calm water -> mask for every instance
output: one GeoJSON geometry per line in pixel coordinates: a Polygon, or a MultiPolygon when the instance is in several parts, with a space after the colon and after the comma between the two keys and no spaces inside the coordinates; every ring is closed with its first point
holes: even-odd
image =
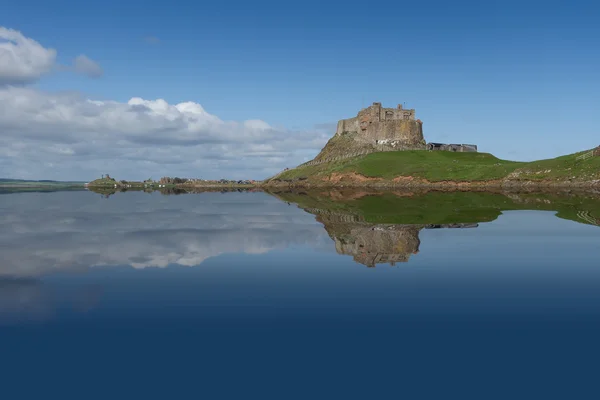
{"type": "Polygon", "coordinates": [[[511,195],[433,194],[415,198],[393,193],[378,197],[347,193],[319,194],[211,193],[166,196],[159,193],[118,193],[108,198],[88,191],[0,194],[0,354],[2,358],[2,398],[208,398],[480,398],[598,398],[597,376],[600,351],[600,200],[590,197],[511,195]]]}

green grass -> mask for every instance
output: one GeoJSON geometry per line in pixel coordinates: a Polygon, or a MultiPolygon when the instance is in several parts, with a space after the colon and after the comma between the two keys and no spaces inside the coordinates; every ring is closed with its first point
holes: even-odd
{"type": "Polygon", "coordinates": [[[562,181],[570,179],[580,181],[600,179],[600,157],[593,157],[584,161],[576,161],[578,153],[553,159],[530,162],[520,162],[501,160],[488,153],[460,153],[441,151],[418,151],[379,152],[335,162],[324,163],[319,165],[298,168],[287,171],[276,177],[280,180],[319,179],[335,173],[357,173],[364,176],[389,180],[401,176],[425,179],[432,182],[449,181],[485,181],[501,179],[528,180],[555,180],[562,181]]]}
{"type": "Polygon", "coordinates": [[[471,153],[435,152],[412,150],[414,151],[379,152],[332,163],[328,163],[286,171],[277,178],[284,180],[291,179],[328,176],[334,173],[345,173],[354,172],[369,177],[389,179],[399,176],[409,176],[423,178],[432,181],[442,181],[446,180],[465,181],[499,179],[507,175],[523,165],[523,163],[501,160],[488,153],[471,153]]]}
{"type": "Polygon", "coordinates": [[[442,181],[451,179],[458,181],[490,180],[502,178],[522,165],[521,163],[501,160],[487,153],[456,153],[450,152],[404,151],[402,152],[386,152],[370,154],[364,157],[364,159],[351,162],[343,168],[341,172],[348,172],[355,171],[360,174],[369,177],[378,177],[389,179],[399,176],[411,176],[423,178],[432,181],[442,181]]]}
{"type": "Polygon", "coordinates": [[[117,187],[123,187],[126,185],[130,185],[131,187],[142,188],[145,186],[145,182],[134,181],[130,181],[122,182],[113,178],[103,178],[97,179],[92,181],[88,183],[88,187],[113,187],[117,184],[117,187]]]}
{"type": "Polygon", "coordinates": [[[102,178],[100,179],[96,179],[88,183],[88,186],[113,186],[113,188],[115,184],[120,184],[115,179],[111,178],[110,179],[106,178],[102,178]]]}
{"type": "Polygon", "coordinates": [[[586,151],[556,158],[531,162],[526,164],[518,170],[515,179],[528,180],[578,180],[582,180],[586,181],[591,180],[600,179],[600,156],[595,156],[586,160],[579,161],[575,158],[580,155],[586,153],[586,151]]]}

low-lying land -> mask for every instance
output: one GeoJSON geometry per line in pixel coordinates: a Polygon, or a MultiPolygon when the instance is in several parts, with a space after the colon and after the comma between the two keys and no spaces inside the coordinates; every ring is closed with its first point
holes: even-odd
{"type": "Polygon", "coordinates": [[[78,187],[80,188],[84,186],[84,182],[70,181],[39,180],[32,180],[12,179],[0,178],[0,187],[5,188],[43,188],[47,189],[54,188],[69,188],[78,187]]]}
{"type": "Polygon", "coordinates": [[[48,180],[28,180],[6,179],[0,179],[0,194],[24,192],[41,192],[68,191],[84,190],[84,182],[68,182],[48,180]]]}
{"type": "Polygon", "coordinates": [[[520,162],[501,160],[488,153],[462,153],[439,151],[414,150],[405,151],[377,152],[361,156],[307,166],[303,166],[285,171],[265,182],[265,186],[287,186],[310,187],[361,186],[459,188],[527,186],[550,187],[574,186],[587,187],[600,187],[600,156],[595,155],[583,160],[577,158],[590,152],[581,152],[552,159],[529,162],[520,162]]]}

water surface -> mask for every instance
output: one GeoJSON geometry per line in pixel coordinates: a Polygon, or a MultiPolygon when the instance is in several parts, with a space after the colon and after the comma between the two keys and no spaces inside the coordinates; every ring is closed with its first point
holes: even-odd
{"type": "Polygon", "coordinates": [[[378,196],[361,193],[209,193],[166,196],[159,193],[127,192],[106,197],[87,192],[13,193],[0,195],[0,333],[7,398],[42,398],[53,392],[72,398],[193,398],[326,398],[404,397],[540,398],[596,398],[595,378],[600,330],[599,200],[593,196],[467,194],[432,193],[422,196],[393,193],[378,196]]]}

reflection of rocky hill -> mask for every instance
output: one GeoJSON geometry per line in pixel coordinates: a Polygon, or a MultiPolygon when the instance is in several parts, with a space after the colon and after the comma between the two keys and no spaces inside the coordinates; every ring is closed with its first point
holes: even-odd
{"type": "Polygon", "coordinates": [[[304,210],[316,215],[316,219],[323,224],[326,231],[334,241],[337,254],[351,255],[355,261],[369,267],[387,263],[393,265],[397,262],[407,262],[412,255],[418,253],[420,244],[419,233],[422,229],[451,227],[455,228],[466,227],[476,227],[477,224],[428,225],[386,224],[375,224],[366,222],[360,216],[349,214],[344,214],[313,208],[304,210]]]}
{"type": "Polygon", "coordinates": [[[350,233],[342,235],[337,235],[334,229],[325,227],[331,237],[335,241],[336,251],[340,254],[352,255],[355,261],[370,267],[380,263],[389,263],[393,265],[397,262],[407,262],[410,256],[418,253],[420,244],[419,235],[421,228],[417,226],[387,225],[358,225],[350,228],[350,233]]]}
{"type": "Polygon", "coordinates": [[[600,199],[597,194],[513,193],[428,192],[421,194],[398,192],[333,191],[327,190],[314,192],[294,191],[271,193],[287,203],[294,203],[306,211],[317,216],[317,221],[321,222],[334,242],[338,253],[350,255],[358,262],[368,266],[385,263],[405,262],[419,250],[419,233],[422,229],[445,228],[462,228],[477,227],[478,223],[494,221],[503,211],[516,210],[555,210],[557,217],[592,225],[600,225],[600,199]]]}

